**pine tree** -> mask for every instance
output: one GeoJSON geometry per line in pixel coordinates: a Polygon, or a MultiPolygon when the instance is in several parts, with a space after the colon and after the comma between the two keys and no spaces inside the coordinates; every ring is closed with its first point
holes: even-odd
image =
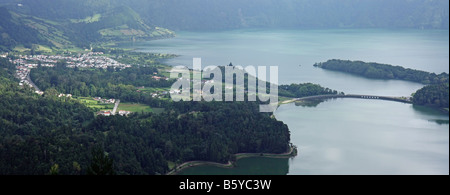
{"type": "Polygon", "coordinates": [[[102,148],[98,147],[94,147],[92,151],[92,157],[91,164],[87,171],[88,176],[89,175],[115,175],[114,167],[113,163],[113,159],[109,158],[105,153],[102,148]]]}

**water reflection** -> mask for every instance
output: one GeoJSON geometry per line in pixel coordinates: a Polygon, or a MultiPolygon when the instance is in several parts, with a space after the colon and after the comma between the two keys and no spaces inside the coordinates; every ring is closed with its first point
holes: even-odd
{"type": "Polygon", "coordinates": [[[435,120],[431,120],[429,121],[434,122],[440,125],[449,125],[449,120],[442,120],[439,119],[435,120]]]}
{"type": "Polygon", "coordinates": [[[287,175],[289,172],[289,159],[285,158],[270,158],[258,157],[256,158],[247,158],[238,160],[236,168],[221,168],[213,166],[205,166],[193,167],[182,171],[179,175],[287,175]]]}
{"type": "Polygon", "coordinates": [[[306,108],[304,107],[310,108],[314,108],[318,106],[320,104],[329,100],[325,99],[316,99],[314,100],[306,100],[295,102],[295,106],[300,106],[306,108]]]}

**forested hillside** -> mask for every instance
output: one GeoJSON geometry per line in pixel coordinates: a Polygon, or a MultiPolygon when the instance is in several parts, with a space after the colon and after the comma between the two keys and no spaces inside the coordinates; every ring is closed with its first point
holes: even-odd
{"type": "Polygon", "coordinates": [[[82,19],[94,15],[97,10],[107,11],[119,5],[125,5],[130,7],[140,14],[143,19],[151,24],[175,30],[219,30],[251,27],[268,28],[384,28],[449,29],[449,2],[445,0],[366,0],[362,1],[348,0],[224,0],[129,0],[98,0],[94,1],[82,0],[63,0],[55,1],[33,0],[2,0],[1,2],[15,2],[11,5],[24,4],[20,8],[23,12],[46,18],[61,18],[82,19]]]}
{"type": "Polygon", "coordinates": [[[6,50],[9,48],[13,48],[20,43],[26,47],[32,48],[32,44],[36,44],[51,45],[50,41],[45,39],[42,35],[40,35],[38,31],[28,26],[23,25],[22,21],[18,18],[13,16],[6,8],[0,6],[0,47],[0,51],[6,50]]]}
{"type": "Polygon", "coordinates": [[[166,174],[169,170],[169,164],[195,160],[222,162],[233,160],[232,155],[236,153],[282,153],[288,151],[290,140],[290,133],[287,126],[266,114],[260,113],[258,102],[211,102],[183,102],[175,103],[168,100],[153,99],[148,95],[137,94],[133,85],[137,85],[147,75],[152,75],[154,70],[145,68],[120,72],[108,71],[102,72],[92,71],[92,78],[82,77],[83,73],[89,76],[89,72],[67,72],[70,70],[58,67],[53,70],[41,68],[44,72],[39,73],[43,78],[50,74],[53,82],[51,86],[65,92],[71,88],[58,88],[68,86],[77,89],[79,82],[89,82],[88,95],[93,92],[92,88],[101,89],[116,84],[120,87],[110,90],[120,98],[137,97],[142,99],[128,99],[128,101],[137,101],[152,106],[162,106],[166,112],[160,114],[148,113],[136,113],[128,117],[116,116],[108,117],[94,116],[94,111],[74,99],[56,97],[57,92],[49,93],[50,88],[43,97],[35,94],[27,88],[21,88],[11,75],[15,67],[4,58],[0,58],[0,129],[0,175],[11,174],[41,175],[46,174],[87,174],[94,158],[92,154],[93,149],[100,147],[113,162],[114,172],[118,174],[166,174]],[[129,93],[119,88],[128,82],[133,89],[129,93]],[[73,74],[73,78],[57,77],[58,71],[68,73],[60,75],[69,75],[73,74]],[[136,73],[136,80],[128,81],[124,78],[136,73]],[[66,83],[79,80],[71,85],[66,83]],[[110,79],[113,84],[107,84],[110,79]],[[97,73],[102,76],[96,78],[97,73]]]}

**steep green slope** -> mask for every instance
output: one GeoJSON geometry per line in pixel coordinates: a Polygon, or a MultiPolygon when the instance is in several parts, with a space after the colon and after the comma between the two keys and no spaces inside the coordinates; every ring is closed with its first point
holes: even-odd
{"type": "MultiPolygon", "coordinates": [[[[147,23],[175,30],[217,30],[243,28],[253,28],[257,27],[264,28],[386,28],[449,29],[449,1],[445,0],[321,0],[185,0],[85,0],[60,0],[56,1],[42,0],[17,0],[10,6],[19,11],[44,18],[73,19],[84,19],[95,14],[106,12],[118,6],[127,6],[138,12],[147,23]],[[23,7],[17,7],[16,3],[22,3],[23,7]]],[[[1,1],[9,2],[12,0],[0,0],[1,1]]]]}
{"type": "MultiPolygon", "coordinates": [[[[87,30],[88,31],[83,33],[100,33],[100,40],[104,41],[113,40],[127,40],[145,38],[156,38],[169,37],[175,35],[171,31],[161,28],[155,27],[151,27],[145,23],[143,21],[138,14],[128,7],[121,6],[110,10],[102,14],[97,14],[93,16],[91,20],[87,22],[75,23],[72,25],[77,27],[81,26],[83,30],[87,30]]],[[[81,34],[82,32],[78,32],[81,34]]]]}
{"type": "Polygon", "coordinates": [[[6,8],[0,7],[0,38],[0,50],[8,50],[9,48],[13,48],[19,45],[23,45],[31,48],[32,44],[40,44],[51,45],[51,43],[37,30],[31,26],[24,24],[26,23],[22,18],[10,13],[6,8]]]}
{"type": "Polygon", "coordinates": [[[104,12],[98,12],[80,19],[60,18],[46,18],[42,15],[27,15],[23,10],[9,11],[5,8],[0,8],[0,34],[2,39],[0,41],[0,49],[4,51],[21,48],[25,48],[37,50],[41,48],[51,48],[68,49],[76,47],[83,48],[89,48],[94,44],[110,41],[128,41],[140,39],[150,40],[175,36],[172,31],[162,28],[148,25],[141,19],[139,15],[130,8],[124,6],[120,6],[104,12]]]}

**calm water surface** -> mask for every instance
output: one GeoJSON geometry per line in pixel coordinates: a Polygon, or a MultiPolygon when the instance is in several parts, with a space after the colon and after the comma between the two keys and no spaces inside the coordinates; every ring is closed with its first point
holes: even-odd
{"type": "MultiPolygon", "coordinates": [[[[300,155],[293,159],[268,159],[254,158],[239,160],[237,169],[224,169],[205,166],[188,169],[182,174],[236,174],[243,175],[268,174],[449,174],[449,116],[431,109],[393,102],[388,102],[373,100],[339,99],[325,102],[313,108],[298,107],[293,104],[283,105],[275,112],[275,116],[290,127],[292,142],[300,148],[300,155]]],[[[351,94],[359,94],[397,96],[407,96],[424,86],[420,84],[402,81],[373,80],[351,75],[314,68],[312,64],[330,59],[358,60],[396,65],[438,73],[449,72],[449,31],[383,30],[238,30],[236,31],[200,33],[196,32],[179,32],[176,38],[156,41],[125,44],[121,47],[135,48],[140,51],[178,54],[182,57],[168,60],[167,64],[192,66],[192,57],[201,57],[204,67],[208,65],[228,65],[231,61],[234,65],[279,66],[279,79],[282,84],[310,82],[351,94]]]]}

